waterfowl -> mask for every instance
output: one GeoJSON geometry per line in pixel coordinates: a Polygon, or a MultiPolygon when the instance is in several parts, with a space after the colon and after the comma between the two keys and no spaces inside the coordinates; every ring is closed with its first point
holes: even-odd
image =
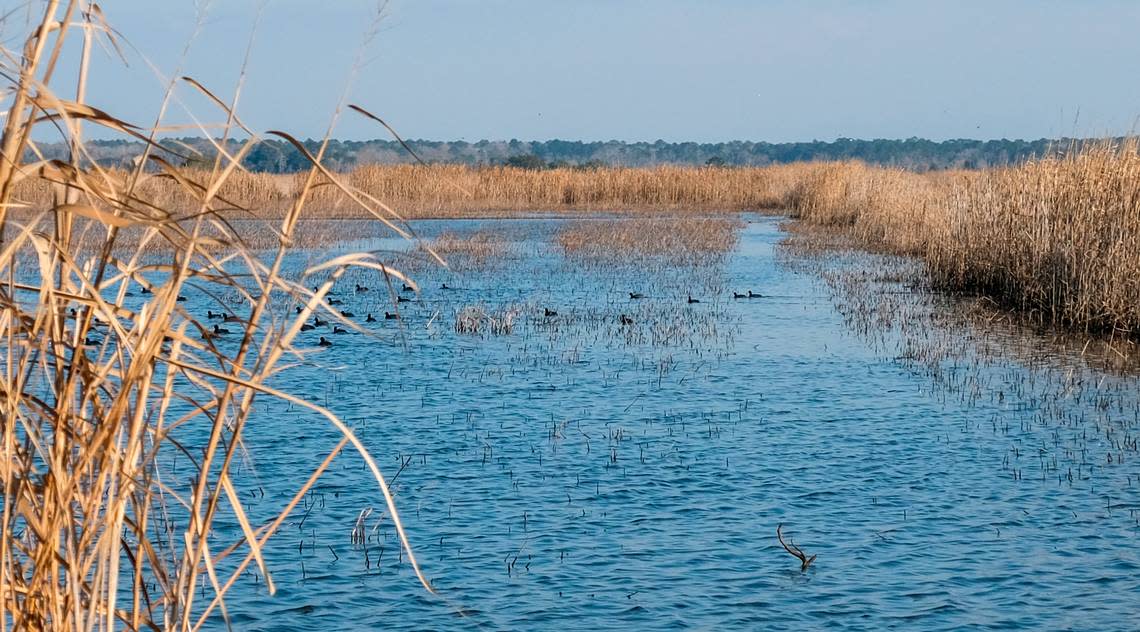
{"type": "Polygon", "coordinates": [[[211,311],[213,310],[208,310],[207,315],[208,319],[220,319],[225,317],[225,313],[216,313],[211,311]]]}
{"type": "Polygon", "coordinates": [[[216,324],[213,327],[213,333],[216,335],[223,335],[231,333],[228,329],[223,328],[216,324]]]}
{"type": "Polygon", "coordinates": [[[416,289],[410,286],[405,283],[406,284],[402,284],[402,291],[409,292],[414,292],[415,290],[416,289]]]}
{"type": "Polygon", "coordinates": [[[99,345],[101,341],[89,337],[84,339],[84,346],[95,346],[99,345]]]}
{"type": "Polygon", "coordinates": [[[355,289],[356,293],[364,293],[369,291],[369,288],[356,284],[355,289]]]}
{"type": "Polygon", "coordinates": [[[634,322],[632,318],[624,314],[620,315],[620,321],[622,325],[632,325],[634,322]]]}
{"type": "Polygon", "coordinates": [[[325,338],[326,337],[321,336],[318,345],[322,347],[329,347],[333,346],[333,343],[325,338]]]}
{"type": "Polygon", "coordinates": [[[547,317],[552,317],[557,316],[557,312],[548,308],[544,308],[544,315],[547,317]]]}
{"type": "Polygon", "coordinates": [[[689,304],[693,304],[700,303],[700,300],[692,298],[690,294],[687,299],[687,303],[689,304]]]}
{"type": "Polygon", "coordinates": [[[143,295],[148,295],[152,294],[152,290],[151,290],[145,286],[141,288],[140,293],[143,295]]]}
{"type": "Polygon", "coordinates": [[[398,319],[399,315],[395,313],[385,312],[385,319],[398,319]]]}
{"type": "Polygon", "coordinates": [[[739,293],[734,291],[733,294],[733,298],[736,299],[749,298],[748,294],[739,293]]]}
{"type": "Polygon", "coordinates": [[[301,306],[296,306],[295,309],[296,313],[299,314],[303,312],[303,307],[301,306]]]}
{"type": "Polygon", "coordinates": [[[316,327],[320,327],[328,325],[328,321],[320,319],[318,316],[314,316],[314,321],[313,325],[316,327]]]}
{"type": "Polygon", "coordinates": [[[223,320],[225,322],[242,322],[241,318],[235,315],[226,315],[223,320]]]}
{"type": "Polygon", "coordinates": [[[369,313],[366,318],[366,322],[377,322],[377,319],[375,318],[369,313]]]}
{"type": "Polygon", "coordinates": [[[301,325],[300,331],[310,331],[315,329],[316,328],[312,325],[307,323],[301,325]]]}
{"type": "Polygon", "coordinates": [[[631,300],[641,299],[645,298],[645,294],[635,292],[631,292],[630,291],[629,296],[631,300]]]}
{"type": "Polygon", "coordinates": [[[748,298],[763,298],[763,295],[759,293],[753,293],[750,289],[748,293],[748,298]]]}
{"type": "Polygon", "coordinates": [[[347,311],[341,311],[341,315],[346,318],[352,318],[355,316],[354,313],[347,311]]]}
{"type": "Polygon", "coordinates": [[[397,302],[399,303],[406,302],[410,302],[411,299],[401,296],[397,296],[397,302]]]}
{"type": "Polygon", "coordinates": [[[342,305],[343,301],[333,298],[328,299],[328,304],[332,306],[338,305],[342,305]]]}
{"type": "Polygon", "coordinates": [[[446,283],[442,283],[440,289],[443,290],[448,290],[452,289],[446,283]]]}
{"type": "Polygon", "coordinates": [[[186,297],[182,295],[178,295],[176,299],[177,302],[184,302],[188,299],[186,297]]]}
{"type": "Polygon", "coordinates": [[[334,326],[332,333],[335,334],[344,334],[349,332],[343,328],[338,326],[334,326]]]}

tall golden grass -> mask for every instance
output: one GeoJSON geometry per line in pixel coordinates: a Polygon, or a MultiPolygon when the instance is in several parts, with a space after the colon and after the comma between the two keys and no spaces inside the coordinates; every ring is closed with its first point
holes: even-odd
{"type": "MultiPolygon", "coordinates": [[[[470,167],[458,165],[373,165],[337,175],[345,183],[398,210],[405,218],[484,216],[522,211],[594,210],[704,210],[729,211],[780,208],[804,167],[796,165],[750,168],[678,167],[526,170],[508,167],[470,167]]],[[[307,180],[297,174],[268,174],[237,171],[229,177],[218,192],[218,198],[268,217],[280,216],[307,180]]],[[[362,212],[349,196],[319,177],[308,192],[311,206],[320,217],[362,217],[362,212]]],[[[140,193],[164,208],[190,209],[196,201],[176,182],[156,178],[140,186],[140,193]]],[[[42,183],[32,182],[18,186],[17,197],[32,207],[42,208],[51,203],[50,191],[42,183]]],[[[186,172],[186,177],[198,183],[209,177],[207,173],[186,172]]]]}
{"type": "Polygon", "coordinates": [[[1041,322],[1086,331],[1112,332],[1134,337],[1140,329],[1140,154],[1135,140],[1108,142],[1010,168],[975,172],[954,172],[922,175],[852,163],[818,165],[807,169],[788,201],[793,214],[812,224],[844,227],[870,248],[923,257],[936,288],[987,295],[1001,306],[1029,314],[1041,322]]]}
{"type": "MultiPolygon", "coordinates": [[[[149,151],[133,172],[107,172],[88,158],[83,143],[84,126],[95,126],[151,142],[154,129],[135,127],[85,103],[91,51],[99,39],[113,47],[121,45],[96,5],[83,0],[46,0],[42,18],[19,48],[0,54],[0,76],[9,105],[0,140],[0,481],[0,627],[20,630],[198,629],[213,615],[227,616],[224,597],[245,570],[256,567],[272,594],[275,585],[262,553],[266,544],[343,447],[351,446],[367,464],[420,581],[429,586],[414,559],[383,475],[350,428],[331,411],[271,387],[268,381],[287,364],[312,355],[297,337],[302,323],[316,312],[340,320],[324,298],[337,279],[354,268],[404,278],[367,253],[347,254],[310,266],[301,275],[282,273],[318,181],[399,234],[406,234],[381,203],[321,166],[322,149],[310,156],[312,166],[280,200],[268,253],[254,250],[223,213],[245,217],[249,212],[225,196],[242,189],[241,154],[220,156],[209,170],[188,173],[149,151]],[[278,398],[326,419],[335,447],[296,482],[296,493],[270,522],[254,523],[245,512],[231,471],[257,399],[278,398]],[[181,294],[205,304],[222,291],[241,296],[244,302],[229,342],[209,334],[209,324],[182,306],[181,294]],[[72,148],[70,160],[22,161],[23,155],[36,153],[36,139],[60,133],[72,148]],[[244,534],[233,541],[223,541],[212,525],[224,513],[244,534]],[[194,472],[187,483],[185,465],[176,478],[162,468],[177,453],[190,458],[194,472]],[[62,77],[59,60],[65,50],[78,50],[77,76],[62,77]],[[201,433],[203,445],[179,446],[174,429],[201,433]]],[[[228,103],[211,94],[226,134],[250,133],[228,103]]],[[[177,83],[203,93],[208,90],[193,80],[177,79],[165,90],[164,110],[177,83]]]]}

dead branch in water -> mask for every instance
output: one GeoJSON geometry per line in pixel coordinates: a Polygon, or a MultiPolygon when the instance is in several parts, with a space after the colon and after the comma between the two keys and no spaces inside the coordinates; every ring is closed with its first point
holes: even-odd
{"type": "Polygon", "coordinates": [[[789,538],[787,542],[783,539],[781,531],[782,527],[782,523],[777,526],[777,536],[778,540],[784,549],[790,554],[800,560],[801,564],[801,572],[806,571],[811,564],[815,561],[817,555],[811,555],[810,557],[789,538]]]}

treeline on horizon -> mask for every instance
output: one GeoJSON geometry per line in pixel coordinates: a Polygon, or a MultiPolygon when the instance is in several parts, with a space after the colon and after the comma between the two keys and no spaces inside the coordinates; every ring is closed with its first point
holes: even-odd
{"type": "MultiPolygon", "coordinates": [[[[559,167],[640,167],[662,165],[762,166],[800,162],[857,160],[873,165],[902,168],[917,172],[953,169],[976,169],[1017,165],[1036,158],[1067,153],[1095,141],[1084,139],[990,140],[986,141],[965,139],[934,141],[916,138],[863,140],[843,138],[832,141],[781,143],[738,141],[718,143],[670,142],[576,141],[445,141],[411,140],[407,143],[419,158],[427,163],[478,166],[506,165],[535,169],[559,167]]],[[[325,165],[341,172],[368,164],[407,164],[417,160],[395,140],[331,140],[325,154],[325,165]]],[[[250,150],[243,163],[251,172],[290,173],[305,170],[309,163],[299,150],[285,141],[266,139],[250,150]]],[[[104,167],[126,167],[142,152],[142,142],[121,140],[93,140],[87,144],[88,153],[104,167]]],[[[216,151],[209,140],[202,138],[162,139],[162,143],[181,164],[211,163],[216,151]]],[[[42,158],[67,159],[68,147],[64,143],[39,145],[42,158]]],[[[302,143],[313,154],[320,147],[320,141],[307,140],[302,143]]],[[[234,153],[245,141],[227,142],[227,150],[234,153]]]]}

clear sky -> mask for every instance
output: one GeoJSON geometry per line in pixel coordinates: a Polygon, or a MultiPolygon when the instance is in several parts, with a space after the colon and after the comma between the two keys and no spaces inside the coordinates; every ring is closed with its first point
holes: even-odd
{"type": "MultiPolygon", "coordinates": [[[[223,95],[232,95],[252,31],[253,45],[239,111],[255,130],[284,129],[303,137],[322,135],[359,59],[349,98],[384,117],[407,137],[443,140],[520,139],[719,141],[738,139],[777,142],[837,138],[1027,138],[1128,133],[1140,114],[1140,81],[1134,71],[1140,58],[1140,1],[1121,0],[391,0],[377,24],[375,0],[268,0],[254,32],[260,1],[214,0],[207,8],[182,70],[223,95]]],[[[111,54],[97,53],[90,102],[128,120],[151,124],[160,98],[159,83],[142,55],[164,73],[173,73],[194,30],[200,4],[189,0],[101,0],[107,18],[131,44],[127,68],[111,54]]],[[[382,129],[350,113],[337,125],[336,137],[362,139],[385,136],[382,129]]],[[[218,121],[221,115],[183,89],[182,100],[200,119],[218,121]]],[[[9,46],[22,25],[18,14],[2,26],[9,46]]],[[[169,121],[188,120],[176,107],[169,121]]]]}

